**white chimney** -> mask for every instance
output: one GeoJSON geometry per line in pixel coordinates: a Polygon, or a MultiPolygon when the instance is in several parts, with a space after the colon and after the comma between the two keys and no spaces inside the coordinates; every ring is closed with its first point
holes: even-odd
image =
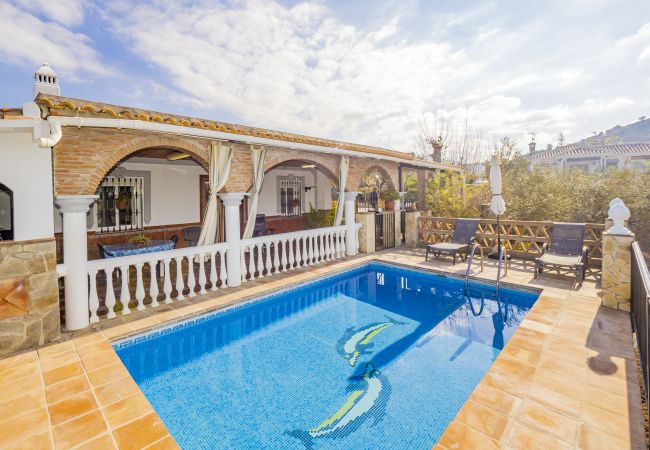
{"type": "Polygon", "coordinates": [[[58,76],[54,70],[50,67],[48,63],[43,63],[42,66],[37,69],[34,76],[34,88],[33,92],[34,98],[40,93],[49,95],[60,96],[60,88],[58,82],[58,76]]]}

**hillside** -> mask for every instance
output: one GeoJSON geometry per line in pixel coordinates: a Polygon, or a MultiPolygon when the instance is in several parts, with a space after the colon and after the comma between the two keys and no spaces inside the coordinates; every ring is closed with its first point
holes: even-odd
{"type": "Polygon", "coordinates": [[[597,135],[586,138],[576,143],[588,146],[594,145],[613,144],[638,143],[645,143],[650,142],[650,118],[645,118],[624,126],[618,125],[597,135]]]}

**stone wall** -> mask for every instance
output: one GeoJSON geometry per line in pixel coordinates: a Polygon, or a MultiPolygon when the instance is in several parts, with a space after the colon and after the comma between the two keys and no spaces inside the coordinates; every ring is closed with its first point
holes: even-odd
{"type": "Polygon", "coordinates": [[[602,304],[605,306],[626,311],[630,311],[631,294],[631,247],[634,240],[634,235],[620,235],[603,232],[602,286],[602,304]]]}
{"type": "Polygon", "coordinates": [[[54,340],[60,336],[60,325],[58,284],[56,272],[56,248],[54,239],[16,242],[12,241],[0,242],[0,356],[41,345],[54,340]]]}

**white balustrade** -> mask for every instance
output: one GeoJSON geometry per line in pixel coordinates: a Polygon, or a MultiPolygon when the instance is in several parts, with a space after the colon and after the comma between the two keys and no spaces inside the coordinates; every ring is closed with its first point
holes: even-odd
{"type": "Polygon", "coordinates": [[[130,314],[131,288],[137,304],[138,311],[159,306],[158,298],[159,292],[159,277],[162,281],[162,290],[165,296],[164,303],[168,304],[185,298],[183,291],[189,289],[188,297],[197,296],[196,288],[195,263],[197,264],[199,294],[207,293],[206,287],[209,282],[211,290],[216,290],[220,280],[222,287],[226,287],[227,272],[226,263],[227,244],[222,243],[207,246],[182,248],[166,251],[88,261],[86,265],[89,291],[88,304],[90,322],[95,323],[105,316],[100,316],[102,299],[106,310],[105,318],[116,318],[116,296],[114,280],[119,286],[119,302],[122,307],[121,314],[130,314]],[[172,297],[173,292],[172,281],[172,267],[175,272],[175,282],[176,296],[172,297]],[[130,286],[130,272],[135,274],[135,286],[130,286]],[[145,279],[148,274],[149,280],[148,294],[145,288],[145,279]],[[209,264],[209,281],[206,274],[206,260],[209,264]],[[185,282],[183,270],[185,264],[187,276],[187,285],[185,282]],[[220,267],[217,271],[217,261],[220,267]],[[173,259],[174,265],[170,264],[173,259]]]}
{"type": "Polygon", "coordinates": [[[339,226],[307,230],[274,235],[263,236],[241,240],[242,267],[242,281],[252,280],[257,278],[264,277],[326,261],[337,259],[344,256],[346,226],[339,226]]]}

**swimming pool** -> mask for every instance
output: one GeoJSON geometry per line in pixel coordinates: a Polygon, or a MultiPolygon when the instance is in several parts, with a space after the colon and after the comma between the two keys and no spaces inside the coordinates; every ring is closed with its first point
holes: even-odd
{"type": "Polygon", "coordinates": [[[501,287],[498,302],[493,300],[494,286],[472,282],[466,292],[463,279],[374,262],[324,279],[294,287],[247,303],[116,343],[116,352],[182,449],[249,448],[379,449],[431,448],[496,358],[538,296],[535,292],[501,287]]]}

